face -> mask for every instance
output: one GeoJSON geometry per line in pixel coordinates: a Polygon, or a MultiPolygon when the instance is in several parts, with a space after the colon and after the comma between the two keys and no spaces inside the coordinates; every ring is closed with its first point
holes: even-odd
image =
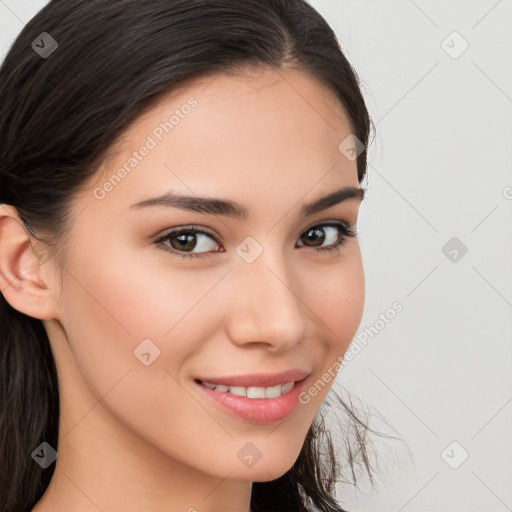
{"type": "Polygon", "coordinates": [[[350,122],[329,90],[311,76],[295,71],[256,70],[243,78],[224,75],[206,77],[168,95],[136,121],[115,146],[90,184],[73,200],[71,229],[62,290],[59,322],[46,322],[62,384],[61,395],[62,433],[72,429],[91,408],[86,421],[113,432],[135,452],[215,476],[260,482],[283,475],[295,462],[313,418],[331,386],[334,373],[361,321],[364,299],[364,277],[358,240],[347,235],[347,229],[356,229],[360,197],[345,193],[323,208],[304,207],[347,187],[359,189],[356,164],[337,148],[351,133],[350,122]],[[290,381],[294,388],[275,398],[240,397],[248,386],[250,396],[277,396],[290,381]],[[222,385],[216,390],[209,389],[197,380],[222,385]],[[207,206],[199,206],[200,198],[215,200],[207,206]],[[147,201],[166,194],[167,200],[147,201]]]}

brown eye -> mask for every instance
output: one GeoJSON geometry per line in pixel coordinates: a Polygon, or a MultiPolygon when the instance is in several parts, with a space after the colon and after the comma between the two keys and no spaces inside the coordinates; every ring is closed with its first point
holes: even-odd
{"type": "Polygon", "coordinates": [[[215,248],[218,247],[218,242],[212,234],[202,229],[194,228],[186,228],[172,231],[164,235],[154,242],[163,249],[178,256],[193,258],[204,258],[203,253],[207,253],[211,251],[220,252],[215,248]],[[194,249],[199,249],[199,251],[194,251],[194,249]],[[168,242],[168,245],[163,242],[168,242]]]}
{"type": "Polygon", "coordinates": [[[335,250],[339,252],[339,248],[346,242],[348,238],[353,238],[357,236],[357,232],[345,223],[336,222],[338,223],[320,224],[310,228],[298,239],[302,242],[302,246],[306,246],[311,247],[318,252],[335,250]],[[324,242],[328,243],[323,247],[324,242]]]}

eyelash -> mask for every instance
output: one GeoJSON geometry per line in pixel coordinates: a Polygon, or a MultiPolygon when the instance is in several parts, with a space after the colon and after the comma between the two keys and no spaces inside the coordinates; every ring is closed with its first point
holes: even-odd
{"type": "MultiPolygon", "coordinates": [[[[196,259],[202,259],[211,256],[206,253],[182,253],[163,244],[163,242],[168,240],[173,237],[185,234],[202,234],[207,236],[219,243],[214,234],[204,229],[197,226],[191,226],[187,228],[182,228],[169,232],[157,239],[154,243],[156,247],[178,257],[196,259]]],[[[357,237],[357,231],[344,222],[327,222],[314,225],[303,232],[306,233],[316,228],[333,227],[339,229],[339,234],[336,242],[325,247],[316,248],[312,247],[313,250],[318,253],[328,253],[335,252],[340,253],[340,249],[346,242],[348,238],[353,238],[357,237]]]]}

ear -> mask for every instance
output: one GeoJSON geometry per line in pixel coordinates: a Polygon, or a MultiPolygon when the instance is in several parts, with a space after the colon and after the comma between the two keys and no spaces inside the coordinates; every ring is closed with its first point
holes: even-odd
{"type": "Polygon", "coordinates": [[[36,254],[34,246],[43,246],[41,242],[35,241],[25,227],[14,207],[10,205],[0,204],[0,291],[13,308],[29,316],[43,320],[56,318],[57,310],[56,292],[58,289],[55,276],[51,271],[49,262],[46,257],[47,253],[43,247],[36,254]]]}

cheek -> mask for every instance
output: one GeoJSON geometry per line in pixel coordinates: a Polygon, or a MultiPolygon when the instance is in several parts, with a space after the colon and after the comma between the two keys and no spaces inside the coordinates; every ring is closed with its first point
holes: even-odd
{"type": "MultiPolygon", "coordinates": [[[[63,322],[76,365],[96,396],[100,396],[129,370],[137,370],[144,366],[134,353],[143,340],[150,339],[158,347],[162,348],[162,337],[178,320],[184,306],[172,286],[165,287],[161,281],[153,281],[134,258],[124,257],[103,244],[100,254],[90,254],[92,247],[84,248],[70,266],[64,289],[65,310],[63,322]]],[[[153,351],[152,358],[157,353],[153,351]]]]}
{"type": "Polygon", "coordinates": [[[325,267],[320,274],[316,271],[304,294],[308,305],[316,317],[315,324],[323,335],[328,350],[339,353],[345,351],[356,332],[362,319],[365,297],[365,286],[364,273],[359,249],[356,245],[350,252],[343,255],[343,259],[340,263],[325,267]]]}
{"type": "Polygon", "coordinates": [[[114,243],[110,248],[104,245],[101,254],[94,255],[91,248],[84,247],[80,254],[71,264],[64,290],[65,300],[64,325],[72,353],[73,362],[80,374],[74,376],[81,379],[97,401],[123,377],[122,385],[116,386],[115,396],[120,400],[116,408],[119,412],[132,410],[134,404],[157,402],[163,391],[171,397],[183,394],[170,375],[180,379],[188,361],[211,336],[212,325],[222,316],[222,300],[213,300],[215,286],[226,270],[208,272],[179,270],[163,264],[145,253],[141,255],[116,252],[114,243]],[[125,398],[132,405],[124,409],[125,398]],[[126,389],[126,398],[121,395],[120,389],[126,389]],[[94,261],[94,267],[87,262],[94,261]]]}
{"type": "MultiPolygon", "coordinates": [[[[143,339],[150,338],[157,344],[163,343],[195,315],[194,309],[218,280],[221,275],[213,272],[187,271],[185,266],[181,269],[165,265],[149,252],[137,255],[135,250],[116,253],[113,247],[110,253],[104,246],[104,253],[111,256],[87,255],[76,260],[70,270],[71,277],[66,284],[65,299],[67,310],[66,317],[78,339],[83,337],[85,330],[96,335],[105,337],[104,346],[107,340],[120,352],[116,355],[130,354],[143,339]],[[94,261],[94,266],[89,265],[89,261],[94,261]]],[[[94,338],[90,346],[94,348],[94,338]]]]}
{"type": "Polygon", "coordinates": [[[311,420],[331,388],[337,375],[347,349],[355,335],[362,319],[365,297],[365,287],[364,272],[359,249],[344,258],[342,263],[325,269],[322,273],[322,279],[314,286],[309,287],[305,295],[308,299],[307,305],[312,310],[316,328],[316,335],[313,340],[316,346],[311,348],[311,353],[317,353],[319,366],[315,368],[315,379],[303,392],[301,403],[309,411],[311,420]]]}

